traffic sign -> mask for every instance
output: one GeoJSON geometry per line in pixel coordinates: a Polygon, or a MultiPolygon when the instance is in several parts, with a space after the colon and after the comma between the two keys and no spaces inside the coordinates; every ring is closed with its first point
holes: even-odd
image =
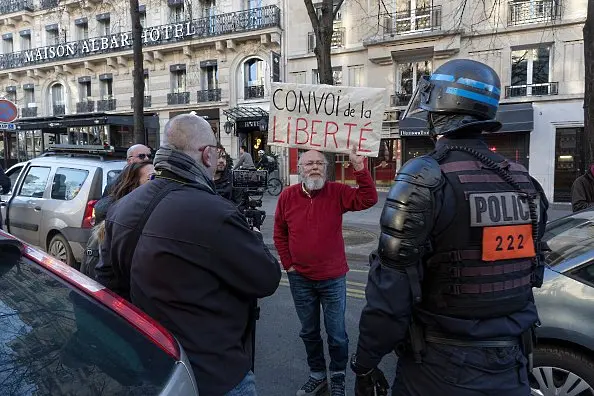
{"type": "Polygon", "coordinates": [[[0,122],[0,130],[16,130],[16,124],[12,123],[0,122]]]}
{"type": "MultiPolygon", "coordinates": [[[[0,122],[9,123],[17,119],[18,117],[18,109],[16,105],[12,101],[5,99],[0,99],[0,122]]],[[[8,127],[3,129],[9,129],[8,127]]],[[[15,129],[14,127],[10,129],[15,129]]]]}

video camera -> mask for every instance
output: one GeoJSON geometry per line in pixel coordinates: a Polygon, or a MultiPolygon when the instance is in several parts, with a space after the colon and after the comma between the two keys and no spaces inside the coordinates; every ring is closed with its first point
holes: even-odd
{"type": "Polygon", "coordinates": [[[268,181],[268,173],[266,170],[246,169],[232,170],[232,188],[241,190],[242,196],[241,201],[238,207],[244,215],[247,221],[250,226],[260,228],[266,216],[266,212],[256,208],[262,207],[262,196],[267,187],[268,181]]]}

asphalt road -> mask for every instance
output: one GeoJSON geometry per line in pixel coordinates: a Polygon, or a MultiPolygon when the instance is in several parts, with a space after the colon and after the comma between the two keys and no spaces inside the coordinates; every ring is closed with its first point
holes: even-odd
{"type": "MultiPolygon", "coordinates": [[[[299,336],[300,324],[293,303],[286,274],[283,273],[281,284],[274,295],[260,301],[261,311],[261,317],[258,323],[256,337],[257,338],[255,371],[259,396],[278,396],[293,395],[307,379],[309,371],[307,366],[305,348],[299,336]]],[[[350,345],[349,355],[355,351],[358,337],[358,324],[361,311],[364,305],[364,291],[367,278],[367,262],[351,262],[349,264],[351,269],[347,275],[347,303],[346,322],[350,345]]],[[[380,366],[391,384],[394,378],[396,363],[395,355],[387,355],[380,366]]],[[[354,375],[348,368],[347,373],[347,394],[353,395],[354,381],[354,375]]],[[[325,341],[325,347],[328,365],[327,345],[325,341]]],[[[321,338],[326,339],[324,329],[321,338]]]]}

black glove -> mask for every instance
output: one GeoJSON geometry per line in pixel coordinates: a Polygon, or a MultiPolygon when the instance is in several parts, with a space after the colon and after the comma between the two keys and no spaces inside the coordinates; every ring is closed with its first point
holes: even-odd
{"type": "Polygon", "coordinates": [[[382,371],[376,367],[372,369],[359,365],[357,361],[357,355],[353,354],[351,358],[351,368],[356,375],[355,390],[355,396],[387,396],[388,394],[389,385],[382,371]]]}
{"type": "Polygon", "coordinates": [[[382,371],[375,367],[372,371],[364,375],[356,376],[355,389],[355,396],[388,396],[389,385],[382,371]]]}

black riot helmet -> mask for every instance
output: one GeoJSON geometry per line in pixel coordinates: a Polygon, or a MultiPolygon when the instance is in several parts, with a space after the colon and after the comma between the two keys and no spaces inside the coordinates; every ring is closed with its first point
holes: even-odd
{"type": "Polygon", "coordinates": [[[445,135],[479,130],[494,132],[501,128],[501,123],[495,119],[499,104],[501,89],[500,79],[495,71],[491,67],[476,61],[465,59],[450,60],[441,66],[430,76],[423,76],[419,82],[415,92],[402,118],[419,118],[429,123],[429,128],[435,135],[445,135]]]}

